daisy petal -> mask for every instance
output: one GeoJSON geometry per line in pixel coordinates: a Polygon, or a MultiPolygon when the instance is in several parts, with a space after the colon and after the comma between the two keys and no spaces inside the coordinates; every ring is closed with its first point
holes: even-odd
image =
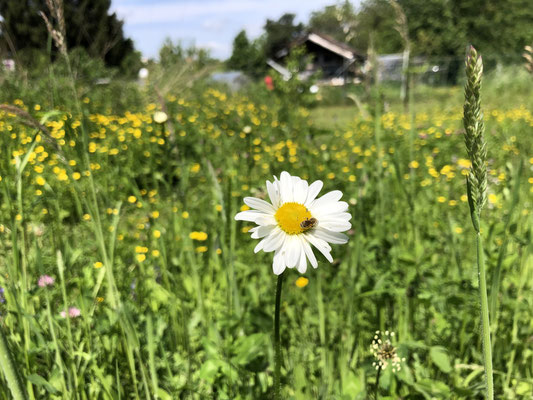
{"type": "Polygon", "coordinates": [[[236,214],[235,219],[236,220],[241,220],[245,221],[254,222],[258,218],[267,215],[259,211],[253,210],[248,210],[246,211],[240,212],[236,214]]]}
{"type": "Polygon", "coordinates": [[[288,250],[285,258],[286,262],[288,268],[294,268],[297,264],[299,260],[301,251],[301,244],[297,237],[292,237],[288,238],[287,244],[288,250]]]}
{"type": "Polygon", "coordinates": [[[307,263],[306,254],[304,250],[303,249],[303,245],[300,252],[300,258],[297,267],[298,272],[302,274],[306,272],[307,268],[307,263]]]}
{"type": "Polygon", "coordinates": [[[257,245],[256,245],[254,249],[254,253],[257,253],[263,249],[264,245],[266,239],[261,240],[257,245]]]}
{"type": "Polygon", "coordinates": [[[306,234],[306,239],[322,253],[330,263],[334,261],[330,253],[331,249],[331,248],[326,241],[317,237],[312,234],[306,234]]]}
{"type": "Polygon", "coordinates": [[[274,184],[269,181],[266,182],[267,190],[268,194],[272,204],[275,208],[278,208],[280,204],[279,203],[280,198],[279,191],[277,184],[274,184]]]}
{"type": "Polygon", "coordinates": [[[310,245],[305,236],[301,236],[300,239],[302,243],[302,247],[313,268],[317,268],[318,264],[318,263],[310,245]]]}
{"type": "MultiPolygon", "coordinates": [[[[265,243],[270,242],[268,241],[275,240],[271,237],[273,236],[277,234],[279,234],[278,233],[275,226],[274,229],[274,230],[260,241],[256,246],[254,249],[254,253],[256,253],[262,250],[263,250],[265,243]]],[[[255,230],[257,230],[261,227],[256,227],[255,230]]]]}
{"type": "Polygon", "coordinates": [[[280,176],[280,191],[281,203],[292,202],[294,201],[293,190],[292,185],[292,181],[291,177],[289,173],[285,171],[283,171],[280,176]]]}
{"type": "Polygon", "coordinates": [[[343,214],[348,208],[348,203],[341,201],[339,202],[332,202],[320,204],[314,204],[309,207],[310,212],[317,218],[323,218],[330,215],[335,214],[343,214]]]}
{"type": "Polygon", "coordinates": [[[329,219],[324,221],[320,219],[319,225],[320,227],[336,232],[343,232],[349,230],[352,226],[350,222],[338,219],[329,219]]]}
{"type": "Polygon", "coordinates": [[[331,218],[347,221],[349,221],[352,217],[352,215],[350,213],[346,212],[342,212],[335,215],[334,215],[326,217],[324,218],[328,220],[331,218]]]}
{"type": "Polygon", "coordinates": [[[345,244],[348,240],[348,236],[342,233],[338,232],[334,232],[329,230],[322,227],[317,227],[313,233],[314,236],[327,242],[337,244],[345,244]]]}
{"type": "Polygon", "coordinates": [[[273,270],[274,274],[279,275],[286,269],[284,258],[281,252],[279,251],[275,253],[273,260],[273,270]]]}
{"type": "Polygon", "coordinates": [[[258,210],[268,214],[274,214],[276,210],[274,208],[271,204],[261,199],[260,199],[253,197],[245,197],[244,199],[244,203],[250,207],[258,210]]]}
{"type": "Polygon", "coordinates": [[[294,188],[294,200],[295,202],[300,204],[304,204],[308,195],[308,185],[307,181],[300,179],[299,180],[295,185],[294,188]]]}
{"type": "Polygon", "coordinates": [[[259,225],[276,225],[276,221],[273,215],[262,214],[262,215],[257,217],[254,222],[259,225]]]}
{"type": "Polygon", "coordinates": [[[249,231],[253,231],[251,237],[254,239],[259,239],[264,237],[270,234],[276,227],[273,225],[268,225],[264,226],[259,226],[252,229],[249,231]]]}
{"type": "Polygon", "coordinates": [[[342,192],[338,190],[334,190],[334,191],[329,192],[317,199],[313,201],[314,202],[308,206],[310,207],[320,207],[325,204],[330,203],[337,202],[342,196],[342,192]]]}
{"type": "Polygon", "coordinates": [[[279,229],[276,229],[273,233],[265,238],[265,242],[263,246],[263,250],[266,252],[270,252],[276,250],[281,249],[284,244],[285,239],[287,235],[279,229]]]}
{"type": "Polygon", "coordinates": [[[308,189],[308,194],[306,199],[304,205],[309,206],[310,203],[313,202],[323,186],[323,182],[319,180],[317,180],[310,185],[308,189]]]}

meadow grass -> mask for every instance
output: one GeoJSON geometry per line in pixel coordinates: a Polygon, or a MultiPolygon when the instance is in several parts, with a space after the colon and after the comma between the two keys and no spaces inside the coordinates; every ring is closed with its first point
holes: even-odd
{"type": "MultiPolygon", "coordinates": [[[[84,91],[77,106],[73,99],[57,104],[29,97],[12,100],[10,104],[28,113],[44,127],[40,130],[12,110],[0,111],[1,170],[0,245],[1,326],[28,398],[73,399],[205,399],[270,399],[274,373],[273,320],[276,282],[269,255],[253,253],[254,242],[246,234],[251,224],[233,221],[245,195],[264,197],[264,181],[285,170],[309,180],[323,179],[325,191],[341,189],[353,215],[349,245],[333,249],[333,266],[320,257],[318,269],[307,271],[308,285],[295,285],[299,273],[287,270],[281,307],[281,393],[286,399],[367,399],[379,392],[379,399],[483,399],[484,388],[477,280],[465,183],[470,164],[464,149],[461,88],[423,89],[433,101],[415,101],[410,114],[402,114],[398,102],[371,118],[359,117],[354,107],[343,109],[337,124],[327,109],[290,108],[266,90],[252,98],[201,85],[197,90],[154,96],[149,85],[130,105],[130,111],[112,113],[108,97],[84,91]],[[377,376],[370,347],[376,330],[395,331],[397,352],[404,360],[398,373],[386,368],[377,376]],[[153,114],[164,107],[169,120],[156,124],[153,114]],[[38,278],[45,274],[55,278],[54,285],[40,287],[38,278]],[[80,316],[61,317],[72,308],[79,309],[80,316]]],[[[515,103],[484,102],[488,163],[489,192],[481,227],[484,236],[493,340],[494,387],[497,398],[528,399],[533,394],[532,311],[532,140],[533,114],[517,97],[515,103]]],[[[11,393],[1,377],[0,398],[9,399],[11,393]]]]}

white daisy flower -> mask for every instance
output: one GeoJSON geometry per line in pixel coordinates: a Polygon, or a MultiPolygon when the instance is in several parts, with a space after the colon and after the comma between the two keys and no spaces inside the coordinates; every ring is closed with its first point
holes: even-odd
{"type": "Polygon", "coordinates": [[[300,273],[305,273],[307,269],[307,259],[315,269],[319,265],[310,245],[316,247],[326,258],[329,262],[333,262],[329,243],[342,244],[348,242],[348,238],[343,232],[351,229],[351,215],[347,212],[348,204],[340,200],[343,192],[336,190],[328,193],[319,198],[317,196],[323,185],[322,181],[316,181],[309,185],[307,181],[283,171],[279,180],[274,176],[274,182],[266,181],[267,190],[272,204],[258,198],[250,197],[244,198],[244,203],[253,209],[237,213],[234,219],[253,222],[259,225],[250,230],[253,239],[262,239],[255,248],[256,253],[262,250],[266,252],[275,252],[273,262],[273,272],[278,276],[287,268],[297,268],[300,273]]]}

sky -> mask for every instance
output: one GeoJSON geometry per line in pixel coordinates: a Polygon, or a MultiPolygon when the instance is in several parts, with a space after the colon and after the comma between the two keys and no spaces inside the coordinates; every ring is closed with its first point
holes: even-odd
{"type": "Polygon", "coordinates": [[[244,28],[249,38],[253,39],[259,36],[267,19],[276,20],[287,12],[296,14],[296,22],[307,22],[312,11],[322,10],[327,5],[335,4],[337,0],[112,0],[111,11],[116,13],[124,22],[125,35],[134,40],[136,49],[142,52],[144,57],[155,58],[165,38],[169,37],[174,41],[180,40],[186,46],[193,44],[198,47],[209,48],[212,56],[221,59],[226,59],[231,55],[233,38],[244,28]]]}

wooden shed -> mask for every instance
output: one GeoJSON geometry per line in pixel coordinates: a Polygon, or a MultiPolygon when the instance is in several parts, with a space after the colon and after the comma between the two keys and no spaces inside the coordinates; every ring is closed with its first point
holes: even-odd
{"type": "Polygon", "coordinates": [[[289,47],[282,50],[276,54],[276,58],[268,60],[267,63],[285,77],[291,76],[289,72],[284,66],[284,60],[293,48],[304,46],[307,53],[312,56],[311,61],[299,75],[303,79],[314,74],[319,73],[320,77],[319,83],[333,85],[342,85],[349,82],[358,81],[362,76],[362,71],[365,61],[365,57],[360,53],[345,43],[340,42],[326,35],[314,32],[311,32],[293,42],[289,47]]]}

